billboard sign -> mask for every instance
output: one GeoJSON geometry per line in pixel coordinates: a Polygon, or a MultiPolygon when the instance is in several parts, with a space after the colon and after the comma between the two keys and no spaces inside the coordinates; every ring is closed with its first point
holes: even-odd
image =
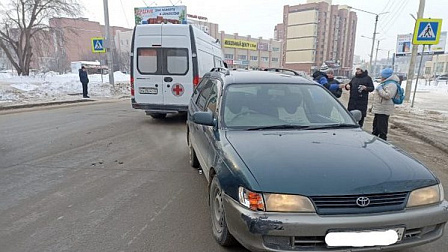
{"type": "Polygon", "coordinates": [[[159,24],[163,23],[180,24],[187,24],[187,6],[157,6],[155,7],[144,7],[134,8],[135,24],[159,24]]]}
{"type": "Polygon", "coordinates": [[[408,34],[402,34],[397,35],[397,43],[396,54],[399,55],[403,55],[411,53],[411,46],[412,34],[410,33],[408,34]]]}
{"type": "Polygon", "coordinates": [[[235,48],[248,50],[252,50],[256,51],[257,49],[257,43],[249,41],[233,39],[224,39],[224,47],[229,48],[235,48]]]}
{"type": "MultiPolygon", "coordinates": [[[[414,45],[412,45],[413,35],[413,34],[409,33],[411,34],[401,34],[397,35],[396,54],[398,56],[402,56],[409,55],[412,53],[412,49],[414,45]]],[[[445,53],[445,51],[447,40],[447,32],[445,31],[440,33],[439,43],[435,45],[431,45],[428,51],[428,47],[425,48],[425,53],[434,54],[441,54],[445,53]]],[[[419,52],[420,54],[422,50],[422,46],[419,46],[419,52]]]]}

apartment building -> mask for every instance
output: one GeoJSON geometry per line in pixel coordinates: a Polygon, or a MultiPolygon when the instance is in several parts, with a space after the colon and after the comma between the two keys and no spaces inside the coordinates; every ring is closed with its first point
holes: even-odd
{"type": "Polygon", "coordinates": [[[293,6],[285,5],[283,13],[283,23],[276,26],[276,33],[280,39],[282,34],[280,30],[283,26],[283,56],[284,67],[311,73],[311,72],[324,66],[329,66],[333,68],[341,75],[349,75],[352,70],[354,53],[356,31],[357,17],[356,13],[350,10],[348,6],[340,5],[332,5],[332,0],[308,0],[306,4],[301,4],[293,6]]]}

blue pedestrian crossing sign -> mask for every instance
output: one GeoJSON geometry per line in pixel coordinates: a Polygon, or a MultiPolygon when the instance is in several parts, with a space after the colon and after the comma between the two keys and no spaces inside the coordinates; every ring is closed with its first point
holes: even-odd
{"type": "Polygon", "coordinates": [[[441,33],[442,19],[417,19],[415,26],[413,40],[413,44],[416,45],[434,45],[439,43],[440,33],[441,33]]]}
{"type": "Polygon", "coordinates": [[[93,37],[95,38],[91,38],[92,50],[93,53],[102,53],[106,52],[106,50],[104,46],[104,38],[100,37],[93,37]]]}

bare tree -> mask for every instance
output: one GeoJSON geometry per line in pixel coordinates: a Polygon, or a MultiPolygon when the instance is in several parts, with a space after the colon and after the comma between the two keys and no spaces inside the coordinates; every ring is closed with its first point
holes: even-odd
{"type": "Polygon", "coordinates": [[[130,53],[128,52],[120,52],[116,50],[115,51],[113,55],[114,55],[114,61],[120,71],[125,72],[129,72],[130,66],[130,53]]]}
{"type": "Polygon", "coordinates": [[[8,2],[0,4],[0,13],[2,18],[0,21],[0,47],[5,53],[7,57],[17,71],[19,75],[29,75],[31,61],[33,57],[33,40],[38,33],[48,29],[48,21],[50,18],[63,15],[72,17],[80,14],[81,8],[77,0],[5,0],[8,2]]]}

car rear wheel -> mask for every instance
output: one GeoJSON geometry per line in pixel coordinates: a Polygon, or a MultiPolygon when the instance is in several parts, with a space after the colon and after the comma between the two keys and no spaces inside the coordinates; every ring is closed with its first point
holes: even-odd
{"type": "Polygon", "coordinates": [[[210,188],[209,194],[210,210],[212,226],[213,235],[216,240],[220,245],[225,246],[229,246],[235,243],[234,237],[230,233],[227,226],[224,209],[222,192],[217,176],[215,176],[212,181],[210,188]]]}
{"type": "Polygon", "coordinates": [[[162,119],[166,118],[167,114],[165,113],[147,113],[148,116],[149,114],[152,118],[157,119],[162,119]]]}
{"type": "Polygon", "coordinates": [[[200,165],[196,154],[191,142],[190,136],[189,134],[191,133],[188,133],[188,137],[189,155],[189,161],[190,165],[194,168],[199,168],[200,165]]]}

